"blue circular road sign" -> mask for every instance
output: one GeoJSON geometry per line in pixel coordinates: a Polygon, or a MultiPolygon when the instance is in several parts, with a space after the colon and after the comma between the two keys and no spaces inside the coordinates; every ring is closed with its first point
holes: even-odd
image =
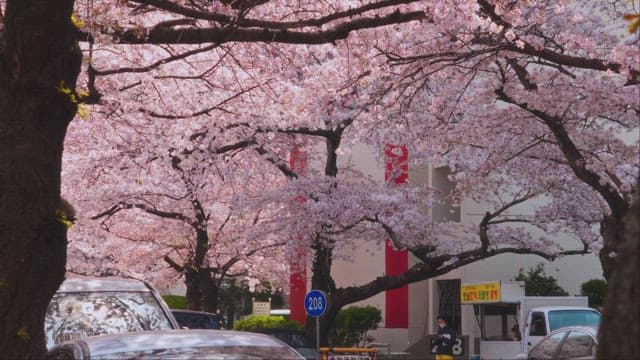
{"type": "Polygon", "coordinates": [[[305,305],[305,309],[308,315],[314,317],[318,317],[322,315],[326,310],[328,305],[327,300],[327,296],[323,291],[317,290],[310,290],[306,295],[304,301],[305,305]]]}

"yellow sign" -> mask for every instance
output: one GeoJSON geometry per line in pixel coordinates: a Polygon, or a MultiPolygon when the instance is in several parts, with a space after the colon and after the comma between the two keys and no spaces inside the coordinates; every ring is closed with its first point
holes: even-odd
{"type": "Polygon", "coordinates": [[[467,284],[461,285],[461,303],[475,303],[496,302],[500,302],[500,282],[493,282],[489,283],[467,284]]]}

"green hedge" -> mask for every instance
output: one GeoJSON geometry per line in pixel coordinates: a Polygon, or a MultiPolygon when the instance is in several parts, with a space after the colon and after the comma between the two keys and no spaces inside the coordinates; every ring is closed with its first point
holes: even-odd
{"type": "Polygon", "coordinates": [[[234,325],[234,330],[249,331],[269,329],[288,329],[301,330],[302,326],[298,322],[291,320],[287,320],[282,316],[271,316],[262,315],[258,316],[250,316],[244,319],[236,321],[234,325]]]}
{"type": "Polygon", "coordinates": [[[175,295],[163,295],[162,297],[169,307],[169,308],[174,309],[178,309],[185,310],[189,307],[188,306],[187,300],[185,296],[175,295]]]}

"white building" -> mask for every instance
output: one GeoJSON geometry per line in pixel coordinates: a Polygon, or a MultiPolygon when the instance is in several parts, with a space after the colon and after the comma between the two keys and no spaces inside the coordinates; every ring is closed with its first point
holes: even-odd
{"type": "MultiPolygon", "coordinates": [[[[404,351],[436,331],[435,317],[439,314],[447,315],[459,328],[459,334],[468,336],[472,352],[474,339],[479,337],[479,331],[473,311],[473,306],[460,306],[460,283],[506,280],[512,280],[522,268],[528,269],[540,262],[544,263],[545,272],[558,280],[558,284],[572,295],[580,295],[580,285],[585,281],[596,278],[602,278],[602,270],[597,255],[563,257],[551,263],[533,255],[506,254],[497,256],[462,267],[442,276],[409,285],[409,299],[408,304],[409,322],[407,328],[388,328],[384,319],[386,300],[384,292],[355,305],[372,305],[382,310],[383,320],[379,329],[371,332],[376,342],[389,344],[392,351],[404,351]]],[[[332,272],[337,286],[347,286],[365,283],[384,273],[385,266],[385,257],[384,250],[375,255],[357,250],[354,262],[335,261],[332,272]]],[[[487,210],[469,200],[463,202],[459,208],[443,205],[431,209],[434,222],[453,215],[454,219],[466,224],[478,223],[481,215],[487,210]]],[[[377,161],[372,150],[363,146],[357,146],[350,155],[341,160],[356,165],[359,170],[382,182],[384,181],[384,169],[377,161]]],[[[448,180],[448,171],[446,167],[435,168],[409,169],[409,186],[431,185],[445,191],[451,185],[448,180]]],[[[575,239],[567,238],[558,240],[575,246],[575,239]]],[[[417,261],[410,256],[409,267],[417,261]]]]}

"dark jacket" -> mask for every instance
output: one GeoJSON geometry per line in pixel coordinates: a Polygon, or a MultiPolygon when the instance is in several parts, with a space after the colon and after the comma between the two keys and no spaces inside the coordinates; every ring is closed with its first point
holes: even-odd
{"type": "Polygon", "coordinates": [[[445,355],[453,355],[453,351],[452,348],[456,341],[456,335],[454,331],[450,327],[446,326],[442,328],[438,327],[437,335],[442,335],[442,338],[438,338],[438,336],[434,336],[434,345],[436,345],[436,354],[445,355]]]}

